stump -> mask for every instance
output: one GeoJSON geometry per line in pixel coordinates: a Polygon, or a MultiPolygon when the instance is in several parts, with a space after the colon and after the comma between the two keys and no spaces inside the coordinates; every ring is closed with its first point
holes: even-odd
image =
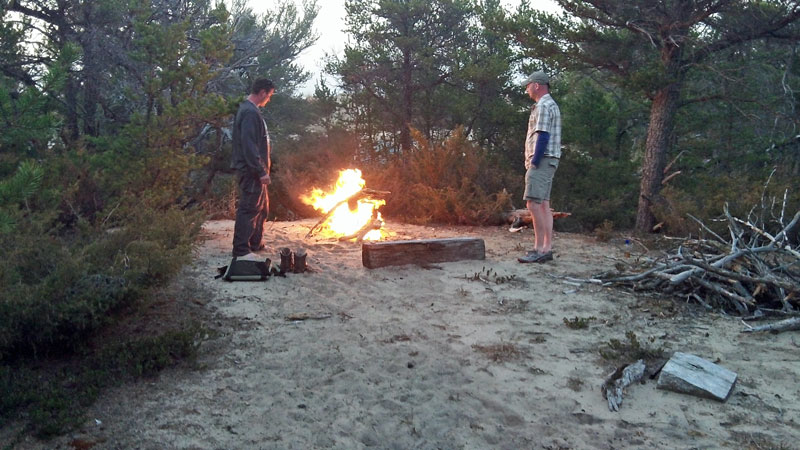
{"type": "Polygon", "coordinates": [[[446,238],[438,239],[376,242],[367,242],[362,245],[362,262],[365,267],[372,269],[386,266],[411,264],[424,265],[433,263],[477,259],[485,259],[485,244],[483,239],[473,238],[446,238]]]}

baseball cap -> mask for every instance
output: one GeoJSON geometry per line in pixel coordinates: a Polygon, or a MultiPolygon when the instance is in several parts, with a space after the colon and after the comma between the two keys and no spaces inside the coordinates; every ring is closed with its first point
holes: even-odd
{"type": "Polygon", "coordinates": [[[532,73],[519,84],[522,86],[526,86],[531,83],[545,84],[549,84],[549,76],[545,72],[541,71],[536,71],[532,73]]]}

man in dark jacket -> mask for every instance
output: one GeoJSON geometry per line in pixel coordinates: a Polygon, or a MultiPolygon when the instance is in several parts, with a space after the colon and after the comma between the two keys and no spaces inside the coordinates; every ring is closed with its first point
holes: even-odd
{"type": "Polygon", "coordinates": [[[275,90],[273,81],[261,78],[254,81],[251,92],[245,101],[241,103],[236,115],[233,131],[233,150],[231,168],[236,169],[239,189],[239,203],[237,208],[233,241],[233,257],[239,257],[249,255],[264,248],[262,241],[264,220],[268,217],[269,205],[267,186],[270,182],[271,146],[268,129],[259,109],[268,103],[275,90]]]}

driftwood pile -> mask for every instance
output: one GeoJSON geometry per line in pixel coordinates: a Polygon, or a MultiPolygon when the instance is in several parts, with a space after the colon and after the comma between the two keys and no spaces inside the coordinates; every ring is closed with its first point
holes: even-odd
{"type": "Polygon", "coordinates": [[[793,318],[785,322],[790,327],[776,330],[800,329],[800,254],[797,247],[796,228],[800,219],[800,210],[789,220],[785,213],[785,201],[779,214],[773,215],[766,212],[757,213],[752,209],[747,219],[740,219],[731,215],[726,207],[723,221],[727,222],[728,236],[724,237],[710,229],[698,219],[689,216],[700,225],[702,238],[675,239],[677,244],[672,250],[663,252],[656,258],[647,258],[653,253],[637,240],[633,242],[645,251],[615,263],[616,271],[602,273],[586,281],[674,295],[687,301],[693,301],[709,309],[717,308],[737,313],[745,318],[754,319],[776,315],[793,318]]]}

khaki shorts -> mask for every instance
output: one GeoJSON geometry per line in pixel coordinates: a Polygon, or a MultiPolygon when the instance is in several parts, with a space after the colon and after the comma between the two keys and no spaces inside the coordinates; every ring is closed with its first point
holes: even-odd
{"type": "Polygon", "coordinates": [[[540,161],[538,168],[529,168],[526,173],[525,182],[525,190],[523,199],[527,201],[530,200],[540,204],[544,201],[549,201],[552,185],[553,178],[559,163],[559,159],[545,156],[543,156],[540,161]]]}

